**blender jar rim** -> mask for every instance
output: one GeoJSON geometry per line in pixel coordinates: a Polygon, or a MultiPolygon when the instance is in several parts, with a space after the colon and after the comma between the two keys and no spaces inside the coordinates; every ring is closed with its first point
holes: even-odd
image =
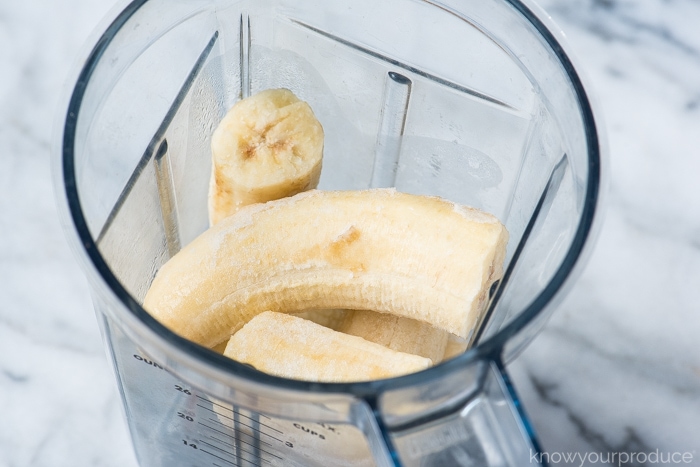
{"type": "Polygon", "coordinates": [[[449,373],[454,369],[481,360],[500,360],[506,342],[540,314],[558,293],[575,268],[594,228],[601,187],[601,142],[592,106],[581,79],[562,44],[562,33],[558,32],[558,38],[544,23],[540,15],[534,12],[529,0],[504,0],[516,9],[541,35],[563,67],[577,98],[584,126],[588,155],[588,173],[584,204],[576,231],[565,257],[548,283],[530,304],[505,326],[483,342],[452,359],[420,372],[383,380],[351,383],[318,383],[282,378],[266,374],[211,351],[177,335],[155,320],[126,290],[112,272],[97,248],[82,211],[76,181],[74,154],[76,131],[81,104],[89,80],[102,55],[120,29],[147,0],[133,0],[127,4],[99,37],[79,72],[77,81],[70,94],[62,135],[60,161],[54,169],[64,189],[61,194],[65,197],[60,209],[66,231],[71,231],[69,238],[84,261],[91,284],[96,285],[113,295],[131,314],[128,325],[145,327],[148,334],[155,335],[178,353],[193,356],[202,363],[208,363],[214,370],[261,384],[294,391],[331,393],[348,392],[358,395],[372,395],[384,390],[405,387],[449,373]]]}

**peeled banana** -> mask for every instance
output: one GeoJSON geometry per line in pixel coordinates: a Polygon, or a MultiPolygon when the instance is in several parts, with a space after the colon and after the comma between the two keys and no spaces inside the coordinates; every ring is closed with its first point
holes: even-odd
{"type": "Polygon", "coordinates": [[[167,262],[157,274],[145,298],[144,307],[158,320],[175,332],[202,345],[212,347],[226,340],[256,315],[266,310],[290,312],[312,309],[367,309],[415,319],[465,338],[485,307],[490,284],[500,277],[508,234],[503,225],[492,215],[438,198],[401,193],[391,188],[355,191],[311,191],[275,201],[248,206],[206,231],[167,262]]]}
{"type": "Polygon", "coordinates": [[[213,133],[211,145],[212,153],[212,172],[209,189],[208,205],[210,224],[214,225],[224,218],[246,205],[290,196],[317,186],[321,171],[324,133],[310,106],[296,97],[292,92],[286,89],[273,89],[261,92],[236,103],[226,115],[213,133]]]}
{"type": "Polygon", "coordinates": [[[435,364],[443,360],[448,339],[448,333],[445,331],[416,320],[400,316],[366,310],[352,310],[347,313],[344,322],[336,329],[341,332],[362,338],[394,350],[428,358],[435,364]]]}
{"type": "Polygon", "coordinates": [[[465,339],[463,339],[453,335],[448,335],[448,337],[444,353],[442,360],[448,360],[453,358],[465,352],[469,345],[469,342],[465,339]]]}
{"type": "Polygon", "coordinates": [[[230,338],[223,355],[241,362],[252,365],[257,369],[276,376],[320,382],[342,382],[374,380],[393,377],[415,372],[428,368],[432,364],[429,359],[392,350],[358,337],[337,332],[307,320],[286,314],[267,311],[256,316],[240,330],[230,338]]]}
{"type": "Polygon", "coordinates": [[[347,317],[351,310],[335,309],[310,309],[312,310],[307,310],[297,313],[291,313],[295,316],[312,321],[313,322],[322,326],[338,331],[342,325],[346,322],[347,317]]]}

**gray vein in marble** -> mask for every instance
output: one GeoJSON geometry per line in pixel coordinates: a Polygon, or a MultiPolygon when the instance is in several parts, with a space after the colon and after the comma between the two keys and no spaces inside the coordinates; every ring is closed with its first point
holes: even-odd
{"type": "MultiPolygon", "coordinates": [[[[548,384],[542,381],[530,372],[526,372],[527,376],[541,401],[551,406],[564,411],[568,419],[575,427],[579,435],[602,454],[608,454],[625,452],[629,453],[634,452],[651,452],[650,447],[644,443],[633,427],[624,426],[625,436],[622,442],[613,444],[605,440],[604,434],[598,432],[589,427],[586,421],[586,417],[576,415],[569,407],[554,396],[552,392],[557,389],[557,385],[553,384],[548,384]]],[[[633,463],[625,463],[620,465],[633,466],[641,466],[641,464],[633,463]]]]}
{"type": "Polygon", "coordinates": [[[572,24],[583,27],[606,42],[618,41],[628,44],[639,44],[636,34],[645,33],[694,59],[700,59],[700,50],[694,45],[678,37],[666,25],[654,24],[646,19],[652,18],[639,19],[630,13],[625,13],[620,3],[612,0],[590,0],[590,2],[574,2],[560,3],[548,9],[551,13],[556,13],[572,24]],[[620,25],[625,26],[625,30],[620,30],[620,25]]]}
{"type": "Polygon", "coordinates": [[[626,77],[625,73],[623,71],[616,67],[612,65],[608,65],[605,69],[609,76],[619,79],[625,79],[626,77]]]}
{"type": "Polygon", "coordinates": [[[52,324],[52,328],[57,330],[57,335],[66,334],[65,339],[60,337],[50,340],[38,338],[28,326],[9,320],[7,317],[0,314],[0,335],[4,329],[19,334],[32,343],[36,347],[42,347],[54,350],[64,350],[78,355],[89,356],[94,356],[97,352],[90,347],[83,346],[79,345],[75,338],[77,333],[69,323],[57,321],[52,324]]]}
{"type": "Polygon", "coordinates": [[[39,441],[35,447],[34,445],[34,450],[32,456],[30,460],[29,465],[37,465],[37,462],[49,441],[52,436],[52,431],[48,431],[43,435],[39,441]]]}
{"type": "Polygon", "coordinates": [[[10,129],[14,129],[19,136],[22,137],[29,142],[33,143],[39,148],[45,151],[50,151],[51,145],[48,140],[34,131],[35,130],[34,125],[29,125],[15,118],[7,120],[6,124],[10,129]]]}
{"type": "Polygon", "coordinates": [[[700,95],[689,100],[686,104],[685,109],[690,112],[697,110],[700,106],[700,95]]]}
{"type": "Polygon", "coordinates": [[[634,204],[621,197],[615,196],[616,187],[611,187],[610,208],[615,209],[620,213],[624,222],[639,233],[651,236],[661,240],[672,241],[689,248],[691,254],[700,249],[700,219],[689,219],[683,224],[684,219],[680,219],[674,216],[666,215],[661,215],[652,211],[640,209],[634,204]],[[697,224],[693,226],[693,220],[697,224]]]}
{"type": "Polygon", "coordinates": [[[616,16],[620,22],[629,26],[634,30],[646,32],[662,41],[694,58],[700,58],[700,51],[691,45],[679,39],[665,27],[652,25],[648,23],[638,20],[630,16],[620,14],[616,16]]]}
{"type": "Polygon", "coordinates": [[[27,382],[30,378],[27,374],[20,374],[4,369],[0,369],[0,373],[7,379],[14,383],[23,383],[27,382]]]}
{"type": "MultiPolygon", "coordinates": [[[[601,347],[597,341],[582,333],[576,332],[570,328],[558,326],[549,326],[546,332],[553,338],[558,339],[569,345],[575,345],[583,352],[592,352],[607,360],[618,364],[622,368],[643,378],[666,386],[680,396],[695,397],[700,397],[700,389],[696,375],[683,370],[681,366],[671,364],[663,359],[655,360],[636,353],[629,353],[617,352],[601,347]]],[[[598,324],[607,328],[620,336],[620,340],[634,341],[617,322],[611,320],[598,324]]],[[[590,305],[600,307],[600,304],[590,305]]],[[[633,347],[628,348],[633,351],[633,347]]]]}

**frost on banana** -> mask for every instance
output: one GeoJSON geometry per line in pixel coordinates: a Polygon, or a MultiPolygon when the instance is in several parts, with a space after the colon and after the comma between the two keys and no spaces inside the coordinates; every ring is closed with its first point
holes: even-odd
{"type": "Polygon", "coordinates": [[[161,268],[145,298],[144,307],[158,320],[175,332],[204,346],[212,347],[226,340],[256,315],[267,310],[291,313],[311,309],[366,309],[415,319],[464,338],[479,319],[486,304],[490,285],[501,276],[508,234],[503,225],[493,216],[475,209],[463,207],[439,198],[406,194],[389,189],[354,191],[309,191],[292,197],[246,207],[208,230],[183,249],[161,268]]]}
{"type": "Polygon", "coordinates": [[[211,226],[246,205],[290,196],[317,186],[321,171],[324,133],[310,106],[296,97],[292,92],[286,89],[274,89],[264,91],[236,103],[222,120],[212,136],[212,172],[209,190],[209,216],[211,226]]]}
{"type": "Polygon", "coordinates": [[[307,320],[286,314],[267,311],[258,315],[231,337],[224,352],[225,356],[250,365],[263,372],[282,377],[319,382],[342,382],[374,380],[398,376],[422,370],[432,366],[429,359],[392,350],[358,337],[337,332],[307,320]]]}

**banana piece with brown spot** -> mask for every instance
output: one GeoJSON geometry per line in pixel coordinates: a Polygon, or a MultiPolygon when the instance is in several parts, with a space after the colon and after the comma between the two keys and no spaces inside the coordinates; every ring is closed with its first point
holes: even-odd
{"type": "Polygon", "coordinates": [[[501,276],[508,234],[503,225],[492,215],[438,198],[400,193],[390,188],[354,191],[310,191],[292,197],[246,207],[208,230],[183,249],[161,268],[145,298],[144,307],[157,319],[175,332],[202,345],[212,347],[226,340],[256,315],[266,310],[292,312],[313,309],[366,309],[414,319],[464,338],[479,321],[486,304],[490,285],[501,276]]]}
{"type": "Polygon", "coordinates": [[[212,172],[210,182],[208,204],[210,224],[214,225],[246,205],[287,197],[317,187],[321,171],[324,137],[323,128],[308,104],[298,99],[289,89],[273,89],[261,92],[236,103],[224,117],[212,135],[212,172]]]}

